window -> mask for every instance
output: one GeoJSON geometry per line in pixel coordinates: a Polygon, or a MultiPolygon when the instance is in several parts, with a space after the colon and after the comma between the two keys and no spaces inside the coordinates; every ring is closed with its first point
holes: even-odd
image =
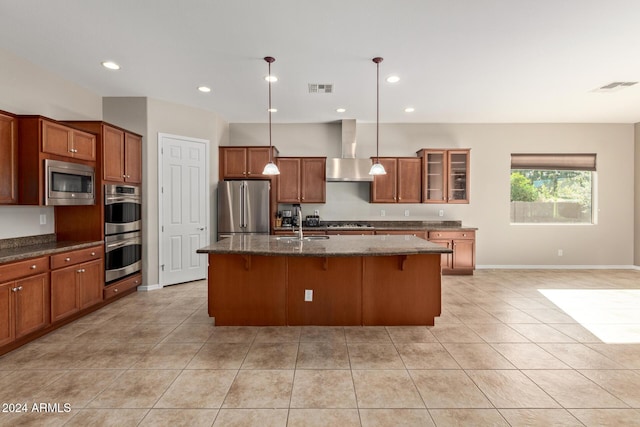
{"type": "Polygon", "coordinates": [[[593,200],[596,165],[596,154],[511,154],[511,224],[542,223],[569,224],[590,224],[594,223],[593,214],[593,200]]]}

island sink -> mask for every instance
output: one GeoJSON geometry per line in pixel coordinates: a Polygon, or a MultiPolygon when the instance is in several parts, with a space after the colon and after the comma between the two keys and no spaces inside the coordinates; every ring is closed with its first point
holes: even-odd
{"type": "Polygon", "coordinates": [[[308,240],[306,241],[317,240],[326,240],[330,238],[330,236],[326,235],[313,235],[311,236],[306,236],[301,239],[300,237],[296,236],[282,236],[276,237],[276,240],[287,241],[301,241],[308,240]]]}

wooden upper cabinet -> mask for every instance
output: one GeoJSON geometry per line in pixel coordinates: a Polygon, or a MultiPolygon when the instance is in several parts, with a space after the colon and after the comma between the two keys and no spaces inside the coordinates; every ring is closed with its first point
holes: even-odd
{"type": "Polygon", "coordinates": [[[18,143],[17,120],[14,116],[0,112],[0,204],[16,204],[18,201],[18,143]]]}
{"type": "Polygon", "coordinates": [[[279,157],[276,162],[280,171],[277,180],[277,203],[326,203],[326,158],[322,157],[279,157]]]}
{"type": "Polygon", "coordinates": [[[125,133],[125,176],[126,174],[125,182],[138,184],[142,182],[142,139],[140,136],[128,133],[125,133]]]}
{"type": "Polygon", "coordinates": [[[301,191],[301,181],[300,177],[301,167],[301,158],[295,158],[281,157],[276,160],[276,163],[280,171],[280,174],[277,178],[276,193],[277,203],[300,203],[301,191]]]}
{"type": "MultiPolygon", "coordinates": [[[[262,173],[265,166],[270,160],[268,147],[247,147],[247,171],[248,177],[257,176],[264,177],[262,173]]],[[[275,161],[275,157],[273,160],[275,161]]]]}
{"type": "Polygon", "coordinates": [[[302,158],[301,181],[301,203],[326,203],[326,158],[322,157],[320,158],[302,158]]]}
{"type": "MultiPolygon", "coordinates": [[[[229,179],[269,179],[273,177],[262,174],[264,167],[269,161],[269,147],[239,147],[235,146],[231,147],[219,147],[219,176],[220,180],[229,179]]],[[[272,158],[274,163],[278,152],[276,148],[272,146],[272,158]]]]}
{"type": "Polygon", "coordinates": [[[422,179],[422,163],[420,158],[398,158],[397,181],[397,203],[421,203],[422,179]]]}
{"type": "Polygon", "coordinates": [[[245,178],[247,175],[247,150],[243,147],[220,147],[219,151],[220,155],[220,166],[221,180],[227,178],[245,178]]]}
{"type": "Polygon", "coordinates": [[[379,160],[385,169],[387,175],[381,175],[375,176],[371,188],[371,203],[419,203],[421,199],[422,180],[421,176],[422,170],[422,160],[419,158],[380,158],[379,160]]]}
{"type": "Polygon", "coordinates": [[[470,149],[453,150],[433,149],[424,149],[417,152],[422,159],[424,175],[423,198],[423,203],[469,203],[469,173],[470,149]]]}
{"type": "Polygon", "coordinates": [[[126,132],[120,129],[105,125],[103,131],[103,177],[105,181],[110,181],[135,184],[142,182],[142,167],[141,163],[142,139],[140,136],[126,132]]]}
{"type": "Polygon", "coordinates": [[[77,130],[57,123],[46,120],[42,120],[42,152],[81,160],[96,161],[96,139],[95,135],[77,130]]]}
{"type": "Polygon", "coordinates": [[[396,190],[397,172],[397,158],[378,158],[379,163],[384,167],[386,174],[374,176],[374,179],[371,185],[371,196],[370,201],[373,203],[395,203],[397,196],[396,190]]]}
{"type": "Polygon", "coordinates": [[[140,184],[142,181],[142,137],[126,130],[102,121],[68,121],[69,124],[80,129],[97,134],[100,139],[99,144],[101,148],[101,158],[99,164],[102,174],[102,179],[109,182],[120,183],[140,184]]]}

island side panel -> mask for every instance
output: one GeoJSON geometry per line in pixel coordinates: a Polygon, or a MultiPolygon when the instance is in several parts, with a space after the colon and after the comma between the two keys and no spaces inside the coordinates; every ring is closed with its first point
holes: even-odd
{"type": "Polygon", "coordinates": [[[434,325],[434,318],[441,314],[441,254],[421,254],[421,255],[364,257],[363,296],[363,325],[434,325]]]}
{"type": "Polygon", "coordinates": [[[256,326],[273,325],[286,325],[286,257],[247,255],[225,254],[209,254],[208,303],[209,316],[214,317],[216,326],[241,325],[252,325],[256,326]]]}
{"type": "Polygon", "coordinates": [[[362,257],[288,257],[288,325],[314,325],[335,326],[362,325],[362,257]],[[305,290],[313,290],[313,301],[304,301],[305,290]]]}

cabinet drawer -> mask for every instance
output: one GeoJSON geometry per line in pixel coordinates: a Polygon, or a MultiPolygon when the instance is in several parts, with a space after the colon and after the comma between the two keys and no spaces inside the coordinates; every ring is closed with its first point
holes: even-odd
{"type": "Polygon", "coordinates": [[[435,239],[475,239],[475,231],[429,231],[428,236],[428,240],[435,239]]]}
{"type": "Polygon", "coordinates": [[[110,285],[104,289],[104,299],[109,299],[115,297],[120,294],[130,289],[138,286],[142,284],[141,277],[141,273],[119,282],[110,285]]]}
{"type": "Polygon", "coordinates": [[[51,256],[51,269],[56,269],[95,259],[100,259],[103,255],[103,246],[95,246],[88,248],[82,249],[56,254],[51,256]]]}
{"type": "Polygon", "coordinates": [[[16,262],[0,266],[0,283],[2,283],[24,277],[39,274],[48,271],[48,257],[42,257],[16,262]]]}

